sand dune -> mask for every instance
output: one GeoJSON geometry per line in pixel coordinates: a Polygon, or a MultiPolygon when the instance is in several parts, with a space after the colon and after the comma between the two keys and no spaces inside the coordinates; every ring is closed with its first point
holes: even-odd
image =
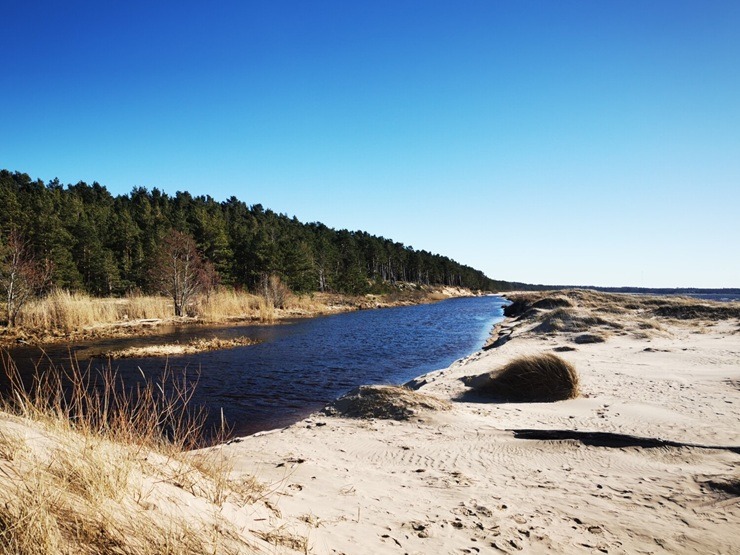
{"type": "Polygon", "coordinates": [[[600,553],[740,553],[740,453],[740,336],[735,315],[720,319],[670,319],[636,308],[620,310],[632,297],[583,297],[578,293],[565,297],[579,311],[577,330],[562,326],[544,333],[541,327],[558,308],[542,308],[518,320],[507,319],[502,328],[511,338],[498,348],[475,354],[443,370],[420,377],[409,384],[418,392],[453,401],[451,411],[419,411],[409,420],[339,418],[318,415],[283,430],[242,439],[221,447],[235,462],[235,476],[252,476],[275,485],[274,503],[281,513],[270,525],[307,538],[311,553],[600,553]],[[577,349],[558,353],[576,366],[581,378],[582,397],[553,403],[492,403],[469,395],[461,378],[487,373],[519,355],[550,352],[565,345],[577,349]],[[598,308],[589,330],[610,329],[605,343],[578,343],[574,340],[598,308]]]}

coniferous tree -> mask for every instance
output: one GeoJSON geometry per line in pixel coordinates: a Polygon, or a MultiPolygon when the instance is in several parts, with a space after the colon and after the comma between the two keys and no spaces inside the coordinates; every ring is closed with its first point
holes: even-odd
{"type": "Polygon", "coordinates": [[[295,291],[335,291],[353,293],[382,290],[399,280],[428,285],[460,285],[475,289],[504,289],[508,284],[491,280],[481,272],[444,257],[363,232],[331,229],[320,223],[305,224],[256,204],[249,206],[234,197],[219,203],[209,196],[194,197],[185,191],[171,196],[157,189],[134,188],[128,195],[113,196],[99,183],[64,186],[56,179],[46,184],[25,174],[0,169],[0,233],[7,235],[13,228],[23,234],[37,260],[53,261],[52,284],[97,295],[122,294],[133,289],[154,289],[149,264],[160,254],[161,239],[174,229],[193,238],[200,256],[213,266],[214,275],[226,285],[258,291],[263,276],[277,276],[295,291]]]}

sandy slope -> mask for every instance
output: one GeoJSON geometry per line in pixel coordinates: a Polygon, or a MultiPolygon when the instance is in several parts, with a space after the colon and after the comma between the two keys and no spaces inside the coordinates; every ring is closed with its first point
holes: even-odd
{"type": "Polygon", "coordinates": [[[455,400],[467,390],[459,378],[491,371],[519,354],[547,352],[567,345],[578,350],[558,353],[575,364],[581,376],[583,397],[555,403],[489,403],[468,396],[446,412],[420,413],[409,421],[347,419],[318,415],[283,430],[240,439],[219,448],[234,458],[234,478],[253,476],[270,485],[269,503],[275,508],[269,521],[242,524],[276,531],[273,537],[277,552],[289,551],[288,542],[281,543],[280,537],[307,536],[311,553],[494,553],[499,552],[558,553],[740,553],[740,357],[740,333],[736,317],[715,322],[662,320],[647,332],[635,331],[650,326],[597,326],[610,333],[605,343],[574,344],[575,333],[568,331],[535,332],[537,320],[507,321],[505,331],[512,338],[500,347],[475,354],[445,369],[417,379],[413,385],[422,393],[455,400]],[[523,439],[513,430],[557,430],[564,439],[523,439]],[[613,435],[584,435],[572,432],[605,432],[613,435]],[[638,441],[631,436],[673,442],[638,441]]]}

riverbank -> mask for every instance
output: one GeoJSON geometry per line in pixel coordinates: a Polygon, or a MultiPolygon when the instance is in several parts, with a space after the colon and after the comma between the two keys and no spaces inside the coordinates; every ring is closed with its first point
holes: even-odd
{"type": "Polygon", "coordinates": [[[23,313],[18,326],[12,329],[0,328],[0,346],[9,346],[20,343],[29,345],[60,344],[108,338],[155,335],[162,327],[232,325],[247,323],[267,324],[342,312],[428,303],[455,297],[474,296],[473,292],[465,288],[436,286],[418,286],[398,282],[388,294],[349,295],[319,292],[305,295],[287,294],[279,307],[259,296],[244,292],[222,290],[200,298],[190,307],[190,316],[173,317],[172,301],[166,298],[155,296],[132,296],[121,298],[92,298],[88,296],[59,291],[31,304],[23,313]]]}
{"type": "MultiPolygon", "coordinates": [[[[110,537],[127,539],[118,551],[143,554],[142,532],[154,546],[161,531],[166,538],[185,538],[175,553],[198,553],[206,545],[226,554],[249,550],[270,553],[608,553],[732,553],[740,550],[736,531],[740,521],[740,305],[574,291],[515,295],[491,348],[408,382],[409,390],[383,389],[372,396],[364,389],[331,407],[287,428],[231,440],[225,444],[179,456],[174,463],[141,450],[121,453],[121,463],[106,456],[107,474],[116,477],[115,468],[135,463],[113,500],[102,500],[110,537]],[[558,402],[506,403],[472,394],[468,383],[520,356],[553,353],[573,364],[580,376],[580,397],[558,402]],[[206,461],[217,461],[206,466],[219,472],[196,471],[206,461]],[[160,527],[141,527],[150,520],[160,527]]],[[[0,464],[6,476],[24,477],[22,465],[32,450],[56,453],[58,437],[36,424],[3,415],[0,419],[0,464]]],[[[61,497],[73,506],[80,486],[77,477],[61,497]]],[[[0,528],[0,544],[13,534],[0,528]]],[[[102,452],[118,454],[122,449],[112,447],[102,452]]]]}

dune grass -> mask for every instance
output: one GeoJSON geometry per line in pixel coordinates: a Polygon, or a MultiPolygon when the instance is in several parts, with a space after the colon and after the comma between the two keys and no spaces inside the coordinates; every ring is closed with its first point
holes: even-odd
{"type": "Polygon", "coordinates": [[[432,411],[449,410],[451,407],[450,403],[441,399],[414,391],[402,386],[386,385],[374,385],[372,386],[361,386],[351,391],[333,403],[325,409],[326,414],[346,417],[367,419],[374,418],[400,420],[406,420],[414,416],[420,411],[432,411]]]}
{"type": "Polygon", "coordinates": [[[524,356],[514,359],[498,370],[475,378],[474,393],[489,396],[506,401],[523,402],[550,402],[575,398],[580,394],[579,385],[579,377],[575,367],[562,358],[550,353],[533,356],[524,356]]]}
{"type": "Polygon", "coordinates": [[[597,332],[595,333],[583,333],[577,336],[572,340],[577,344],[585,344],[602,343],[606,341],[608,337],[605,333],[601,332],[597,332]]]}
{"type": "Polygon", "coordinates": [[[607,319],[582,309],[571,307],[567,308],[561,307],[548,311],[541,317],[541,321],[534,331],[548,333],[553,331],[568,332],[584,332],[599,326],[620,329],[624,326],[613,319],[607,319]]]}
{"type": "Polygon", "coordinates": [[[0,554],[24,554],[115,553],[137,555],[253,552],[253,544],[220,515],[219,508],[232,501],[241,506],[260,492],[253,482],[234,484],[229,481],[230,466],[217,449],[202,452],[196,457],[188,456],[187,450],[203,444],[205,415],[191,406],[195,382],[185,375],[174,376],[165,371],[157,381],[145,380],[137,388],[125,389],[111,369],[93,373],[74,364],[67,370],[55,367],[37,375],[32,386],[25,387],[7,355],[2,362],[12,386],[0,409],[0,554]]]}
{"type": "Polygon", "coordinates": [[[630,335],[638,339],[650,338],[668,333],[663,323],[679,324],[697,329],[709,322],[740,318],[740,302],[719,302],[667,295],[660,296],[614,293],[604,293],[587,290],[560,290],[554,291],[517,293],[509,296],[513,303],[505,309],[505,314],[522,327],[526,327],[526,332],[553,334],[580,334],[587,333],[607,337],[611,334],[630,335]]]}

